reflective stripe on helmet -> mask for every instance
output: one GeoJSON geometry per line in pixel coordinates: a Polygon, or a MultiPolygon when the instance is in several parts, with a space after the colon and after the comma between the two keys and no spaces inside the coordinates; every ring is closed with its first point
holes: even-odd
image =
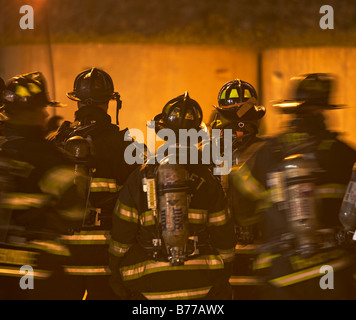
{"type": "Polygon", "coordinates": [[[229,98],[239,98],[240,96],[237,90],[238,89],[232,89],[230,93],[229,98]]]}
{"type": "Polygon", "coordinates": [[[235,79],[224,84],[219,93],[218,96],[219,107],[224,109],[224,106],[228,106],[239,102],[243,102],[248,99],[253,98],[257,99],[257,93],[254,87],[249,83],[245,81],[239,79],[235,79]]]}
{"type": "Polygon", "coordinates": [[[29,91],[26,87],[19,85],[17,85],[15,90],[15,94],[18,96],[23,98],[24,97],[30,97],[31,95],[29,91]]]}

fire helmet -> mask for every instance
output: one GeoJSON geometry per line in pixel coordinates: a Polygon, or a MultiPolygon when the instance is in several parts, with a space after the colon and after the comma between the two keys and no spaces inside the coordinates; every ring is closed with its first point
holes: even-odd
{"type": "Polygon", "coordinates": [[[190,98],[188,92],[185,92],[185,94],[179,96],[167,102],[163,109],[162,113],[158,114],[154,119],[157,133],[160,129],[167,128],[174,130],[172,131],[177,131],[180,129],[194,129],[198,130],[202,129],[202,125],[203,113],[201,108],[197,101],[190,98]]]}
{"type": "Polygon", "coordinates": [[[3,101],[7,113],[11,113],[14,109],[23,108],[34,108],[51,106],[55,107],[61,105],[57,102],[51,101],[48,96],[46,80],[41,72],[34,72],[32,73],[24,74],[16,76],[9,80],[6,85],[3,95],[3,101]]]}
{"type": "Polygon", "coordinates": [[[213,129],[220,129],[223,138],[224,129],[231,129],[233,136],[233,147],[247,144],[250,139],[256,136],[258,133],[260,121],[266,114],[266,109],[262,106],[257,106],[257,101],[258,97],[255,88],[247,82],[237,79],[223,85],[218,96],[218,106],[214,106],[215,108],[210,118],[210,127],[213,129]]]}
{"type": "Polygon", "coordinates": [[[257,101],[257,94],[255,89],[252,85],[245,81],[239,79],[235,79],[237,80],[230,81],[223,85],[219,92],[218,97],[218,108],[226,110],[227,109],[238,108],[250,99],[255,98],[257,101]]]}
{"type": "Polygon", "coordinates": [[[281,113],[302,113],[315,108],[328,110],[342,108],[342,105],[335,105],[330,103],[332,92],[336,83],[336,79],[333,75],[325,73],[313,73],[309,74],[304,74],[290,79],[290,90],[289,97],[286,99],[275,103],[273,106],[278,108],[281,113]]]}
{"type": "Polygon", "coordinates": [[[74,87],[73,91],[66,94],[69,99],[83,103],[89,105],[96,103],[105,103],[111,100],[115,100],[119,97],[118,93],[114,91],[114,85],[112,79],[109,74],[102,70],[93,67],[82,72],[77,76],[74,82],[74,87]]]}
{"type": "Polygon", "coordinates": [[[255,88],[247,82],[238,79],[225,83],[218,94],[218,106],[214,106],[216,110],[211,118],[211,127],[214,129],[220,129],[225,128],[228,124],[229,126],[233,123],[238,124],[241,129],[244,123],[252,123],[256,126],[258,126],[257,121],[264,117],[266,110],[264,106],[257,106],[257,101],[258,97],[255,88]]]}

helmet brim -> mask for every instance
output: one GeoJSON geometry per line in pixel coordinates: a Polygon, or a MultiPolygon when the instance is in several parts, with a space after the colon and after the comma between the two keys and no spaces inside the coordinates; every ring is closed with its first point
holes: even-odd
{"type": "Polygon", "coordinates": [[[242,103],[244,104],[234,105],[229,108],[217,106],[213,105],[213,106],[216,110],[227,118],[233,118],[232,122],[237,121],[244,121],[242,120],[251,121],[256,121],[261,119],[265,116],[266,112],[266,108],[262,106],[251,105],[249,108],[247,108],[240,116],[239,111],[243,111],[241,109],[247,103],[242,103]]]}
{"type": "Polygon", "coordinates": [[[346,107],[346,105],[323,104],[319,105],[315,103],[311,103],[307,101],[296,100],[290,99],[292,100],[287,100],[275,101],[272,105],[272,106],[280,111],[280,112],[285,113],[295,113],[298,109],[299,108],[303,106],[307,106],[320,107],[321,109],[330,110],[341,109],[346,107]]]}
{"type": "Polygon", "coordinates": [[[66,92],[66,96],[71,100],[74,101],[78,101],[78,102],[82,100],[76,96],[75,92],[68,92],[67,94],[66,92]]]}
{"type": "Polygon", "coordinates": [[[155,125],[155,131],[156,133],[162,129],[163,129],[167,128],[164,126],[163,117],[164,117],[163,113],[159,113],[161,114],[156,115],[153,120],[153,121],[155,125]]]}
{"type": "Polygon", "coordinates": [[[68,105],[55,101],[48,101],[48,102],[47,106],[49,107],[53,107],[60,108],[65,107],[68,105]]]}
{"type": "MultiPolygon", "coordinates": [[[[152,121],[155,123],[155,129],[157,134],[161,129],[169,129],[174,130],[165,125],[164,120],[164,115],[165,114],[161,113],[155,116],[152,121]]],[[[203,122],[202,121],[198,128],[195,129],[199,130],[203,130],[206,131],[207,129],[206,124],[203,122]]]]}
{"type": "Polygon", "coordinates": [[[89,99],[93,100],[95,102],[100,103],[104,103],[112,100],[116,100],[121,96],[117,93],[119,92],[115,92],[110,96],[105,96],[101,98],[93,98],[87,97],[89,98],[84,98],[78,97],[76,93],[73,91],[71,92],[67,92],[66,95],[70,100],[79,102],[83,102],[89,99]]]}

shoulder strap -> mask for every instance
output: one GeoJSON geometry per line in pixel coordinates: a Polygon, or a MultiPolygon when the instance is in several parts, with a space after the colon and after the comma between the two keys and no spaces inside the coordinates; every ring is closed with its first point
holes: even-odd
{"type": "Polygon", "coordinates": [[[73,124],[69,121],[64,121],[62,124],[55,133],[50,134],[47,138],[48,141],[53,142],[58,145],[63,147],[64,144],[68,137],[71,133],[73,130],[73,124]]]}
{"type": "Polygon", "coordinates": [[[306,139],[302,140],[299,144],[293,144],[289,145],[280,141],[277,138],[273,141],[277,143],[273,146],[273,151],[274,151],[279,155],[279,159],[281,160],[286,157],[294,154],[307,153],[315,153],[320,142],[320,138],[313,136],[311,136],[306,139]]]}
{"type": "Polygon", "coordinates": [[[64,121],[63,123],[57,131],[52,137],[47,137],[48,140],[54,142],[58,145],[63,147],[66,141],[70,138],[76,136],[80,136],[86,139],[90,135],[97,134],[108,129],[101,126],[97,125],[97,123],[92,123],[85,125],[81,125],[77,122],[64,121]]]}
{"type": "Polygon", "coordinates": [[[89,136],[94,136],[102,134],[103,132],[116,130],[119,131],[119,128],[114,125],[110,124],[111,125],[104,125],[96,123],[92,123],[85,125],[81,125],[76,128],[71,132],[70,137],[78,135],[79,136],[81,136],[85,138],[89,136]]]}

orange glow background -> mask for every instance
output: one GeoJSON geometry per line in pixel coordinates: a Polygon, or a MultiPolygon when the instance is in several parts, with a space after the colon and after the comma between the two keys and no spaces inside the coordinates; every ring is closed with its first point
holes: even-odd
{"type": "MultiPolygon", "coordinates": [[[[269,5],[271,0],[264,2],[237,0],[227,4],[212,0],[193,2],[168,0],[159,6],[157,0],[150,3],[139,0],[124,2],[108,0],[96,1],[14,0],[10,2],[2,0],[2,9],[0,17],[0,75],[4,80],[21,73],[42,71],[47,79],[50,96],[68,106],[51,112],[73,121],[76,104],[68,99],[64,93],[72,90],[75,76],[83,70],[94,66],[103,69],[112,76],[116,90],[120,93],[123,105],[120,115],[120,128],[137,128],[146,133],[146,123],[159,113],[167,101],[188,91],[191,97],[199,102],[204,112],[204,122],[208,121],[219,91],[223,84],[237,77],[250,83],[256,87],[259,97],[258,104],[266,106],[267,112],[261,127],[261,133],[270,135],[279,132],[283,127],[286,117],[278,114],[272,108],[273,101],[285,98],[289,78],[303,73],[316,72],[329,72],[338,76],[338,85],[333,102],[348,105],[345,109],[327,112],[328,122],[331,129],[342,132],[342,138],[356,147],[356,94],[354,88],[356,73],[356,47],[349,33],[354,23],[351,18],[356,11],[356,5],[351,2],[329,1],[335,8],[335,30],[321,31],[319,26],[321,1],[315,1],[306,6],[304,0],[294,3],[290,2],[274,6],[269,5]],[[24,4],[32,4],[35,14],[35,30],[20,30],[19,25],[19,7],[24,4]],[[71,28],[69,21],[79,30],[71,28]]],[[[112,101],[109,111],[114,123],[116,107],[112,101]]]]}

